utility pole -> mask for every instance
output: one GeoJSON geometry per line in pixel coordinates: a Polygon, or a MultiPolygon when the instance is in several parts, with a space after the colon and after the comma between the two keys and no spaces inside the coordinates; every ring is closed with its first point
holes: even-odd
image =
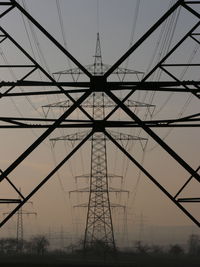
{"type": "MultiPolygon", "coordinates": [[[[122,207],[122,205],[110,203],[110,193],[115,192],[122,193],[127,191],[109,187],[109,179],[115,176],[108,173],[107,158],[107,137],[100,131],[93,134],[94,135],[90,138],[91,144],[91,155],[90,166],[91,170],[89,175],[83,175],[82,177],[88,177],[90,182],[89,188],[84,188],[79,190],[71,191],[72,192],[89,192],[88,204],[84,204],[76,205],[76,207],[87,207],[87,214],[84,238],[83,243],[84,250],[95,247],[95,243],[99,242],[103,245],[112,250],[116,250],[111,208],[113,207],[118,208],[122,207]]],[[[115,107],[114,103],[102,92],[94,92],[88,100],[82,104],[82,107],[92,109],[91,115],[94,120],[103,121],[106,116],[106,109],[115,107]]],[[[100,76],[104,74],[109,67],[109,65],[104,64],[102,60],[100,37],[98,32],[97,35],[96,48],[95,50],[94,63],[85,67],[95,76],[100,76]]],[[[111,131],[112,136],[117,140],[123,141],[124,140],[140,141],[144,149],[144,147],[148,139],[123,133],[111,131]]],[[[67,140],[73,142],[83,139],[86,133],[84,132],[49,139],[55,144],[56,141],[63,140],[67,140]]],[[[72,106],[68,100],[63,102],[55,103],[43,106],[43,110],[47,109],[46,116],[50,108],[66,108],[72,106]]],[[[115,73],[118,77],[130,74],[137,76],[143,73],[141,72],[128,69],[117,68],[115,73]]],[[[156,106],[129,100],[127,104],[130,107],[146,107],[150,113],[156,106]]],[[[80,69],[75,68],[54,73],[54,75],[58,75],[59,79],[63,75],[71,74],[76,75],[81,75],[80,69]]]]}

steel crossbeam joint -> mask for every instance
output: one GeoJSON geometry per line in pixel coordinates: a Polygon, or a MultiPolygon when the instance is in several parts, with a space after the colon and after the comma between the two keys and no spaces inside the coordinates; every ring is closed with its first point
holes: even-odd
{"type": "Polygon", "coordinates": [[[93,124],[93,128],[94,132],[104,132],[105,128],[105,124],[103,120],[95,120],[93,124]]]}
{"type": "Polygon", "coordinates": [[[98,76],[92,76],[91,79],[91,87],[94,92],[104,92],[106,88],[107,80],[107,78],[106,77],[101,75],[100,76],[96,75],[98,76]]]}

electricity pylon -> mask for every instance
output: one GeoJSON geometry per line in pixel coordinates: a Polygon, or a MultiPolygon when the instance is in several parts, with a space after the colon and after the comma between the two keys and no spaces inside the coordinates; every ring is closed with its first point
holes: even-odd
{"type": "MultiPolygon", "coordinates": [[[[59,82],[42,67],[21,44],[12,30],[7,30],[2,22],[0,29],[0,44],[9,43],[3,47],[9,50],[12,44],[16,54],[22,55],[24,59],[17,64],[15,60],[10,62],[14,64],[0,64],[1,67],[11,69],[20,69],[16,79],[11,78],[8,82],[6,76],[0,81],[1,91],[1,101],[7,98],[42,95],[62,95],[72,102],[71,108],[65,109],[62,115],[53,119],[26,117],[20,117],[0,116],[0,129],[45,129],[10,165],[5,168],[0,175],[0,182],[4,181],[18,193],[18,189],[10,179],[13,173],[19,166],[23,167],[23,162],[57,129],[62,128],[71,129],[78,128],[91,129],[88,133],[66,156],[63,160],[44,177],[40,183],[32,188],[30,192],[22,196],[20,201],[9,194],[8,198],[0,198],[0,204],[11,203],[16,206],[0,223],[0,228],[42,187],[46,184],[61,167],[95,134],[101,132],[137,167],[154,186],[159,189],[180,211],[200,228],[200,221],[189,206],[200,202],[200,196],[195,194],[190,186],[194,181],[196,190],[200,183],[199,165],[194,167],[163,139],[159,135],[155,130],[161,128],[196,128],[200,126],[200,115],[193,110],[186,116],[181,115],[178,119],[176,113],[169,118],[167,114],[167,118],[158,120],[153,119],[149,120],[141,119],[134,110],[131,110],[126,101],[137,91],[170,92],[174,92],[180,95],[187,93],[197,101],[200,99],[200,82],[198,76],[200,63],[197,56],[195,63],[186,57],[193,52],[193,45],[196,45],[198,50],[200,44],[198,38],[200,34],[200,14],[198,8],[199,1],[193,1],[179,0],[168,10],[111,66],[102,75],[94,75],[86,68],[67,50],[36,20],[15,0],[6,0],[0,2],[1,9],[0,14],[0,20],[4,19],[12,10],[16,10],[16,14],[23,14],[36,29],[45,36],[60,53],[72,62],[87,79],[82,81],[59,82]],[[172,190],[138,162],[109,132],[109,128],[138,128],[145,132],[172,160],[187,175],[188,179],[183,176],[182,184],[172,190]],[[172,15],[181,8],[184,12],[180,12],[186,26],[179,31],[175,31],[173,41],[168,51],[143,77],[140,81],[131,80],[127,82],[113,82],[110,78],[128,57],[137,53],[139,49],[167,20],[172,15]],[[108,114],[104,120],[94,120],[82,105],[88,100],[92,93],[103,93],[116,105],[108,114]],[[187,80],[178,74],[181,67],[194,68],[196,72],[193,78],[187,76],[187,80]],[[111,116],[119,109],[129,118],[125,121],[113,121],[111,116]],[[86,116],[86,120],[70,120],[70,115],[79,109],[86,116]],[[157,71],[162,71],[163,75],[160,80],[151,79],[157,71]],[[125,96],[122,100],[114,91],[124,92],[125,96]],[[37,70],[46,80],[39,79],[34,74],[37,70]],[[196,19],[191,19],[189,27],[187,22],[190,16],[196,19]],[[48,86],[47,90],[35,89],[48,86]],[[186,45],[187,49],[182,45],[191,42],[191,46],[186,45]],[[178,54],[181,54],[181,63],[178,54]],[[79,89],[74,91],[71,87],[79,89]],[[25,89],[19,91],[19,87],[25,89]],[[74,93],[77,96],[75,100],[74,93]]],[[[177,178],[175,174],[168,179],[173,186],[177,178]]],[[[142,60],[147,61],[141,53],[142,60]]]]}
{"type": "MultiPolygon", "coordinates": [[[[89,192],[89,199],[87,204],[80,204],[75,207],[83,207],[87,206],[87,214],[85,232],[83,245],[85,249],[94,247],[96,242],[100,241],[108,248],[115,250],[116,248],[112,218],[111,206],[112,208],[113,206],[110,202],[110,193],[115,192],[122,193],[127,191],[109,187],[109,177],[113,177],[108,173],[107,154],[107,137],[101,132],[95,132],[91,138],[91,156],[90,167],[91,171],[89,175],[90,183],[89,188],[85,188],[73,191],[74,192],[89,192]]],[[[101,121],[105,119],[106,113],[106,109],[108,109],[115,106],[113,102],[102,92],[94,92],[88,100],[83,103],[82,107],[92,109],[92,118],[95,120],[101,121]]],[[[85,67],[94,75],[97,76],[103,75],[110,66],[103,63],[102,58],[100,39],[99,33],[97,33],[96,48],[94,58],[94,63],[85,67]]],[[[113,138],[120,141],[125,140],[140,141],[144,147],[148,139],[137,136],[134,136],[119,132],[109,131],[113,138]]],[[[49,139],[54,143],[61,140],[67,140],[72,142],[82,140],[87,134],[87,132],[77,132],[77,133],[49,139]]],[[[47,109],[46,115],[50,108],[66,108],[71,106],[70,101],[64,101],[43,106],[43,110],[47,109]]],[[[143,73],[129,69],[117,68],[115,72],[120,79],[120,75],[125,75],[127,74],[138,75],[143,73]]],[[[79,69],[75,68],[55,73],[59,78],[63,75],[82,75],[79,69]]],[[[149,109],[149,113],[154,107],[154,105],[136,102],[129,100],[127,104],[130,107],[145,107],[149,109]]],[[[120,207],[120,204],[115,204],[115,207],[120,207]]]]}
{"type": "MultiPolygon", "coordinates": [[[[29,216],[30,215],[35,215],[36,217],[37,213],[36,212],[26,211],[21,208],[17,211],[16,216],[17,216],[16,233],[17,249],[18,254],[19,252],[20,254],[23,250],[24,242],[24,231],[23,216],[25,215],[29,216]]],[[[6,212],[2,214],[5,215],[6,215],[10,213],[6,212]]],[[[21,200],[21,194],[19,196],[19,200],[21,200]]],[[[21,189],[18,191],[21,193],[21,189]]],[[[29,202],[27,203],[32,203],[30,202],[29,202]]]]}

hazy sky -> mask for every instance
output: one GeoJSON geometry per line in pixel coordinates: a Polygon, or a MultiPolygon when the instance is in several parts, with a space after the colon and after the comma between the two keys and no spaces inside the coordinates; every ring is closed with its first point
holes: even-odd
{"type": "MultiPolygon", "coordinates": [[[[127,49],[130,45],[131,33],[135,25],[133,42],[143,35],[155,21],[165,13],[172,1],[156,0],[122,0],[60,0],[59,2],[68,51],[84,65],[93,63],[97,31],[100,35],[102,52],[104,63],[112,65],[127,49]],[[136,8],[139,1],[138,13],[136,18],[136,8]]],[[[127,221],[125,221],[122,209],[113,210],[114,228],[119,232],[123,232],[126,223],[131,236],[141,223],[141,213],[145,219],[145,225],[159,225],[163,226],[176,225],[194,225],[191,221],[157,188],[143,175],[112,145],[108,143],[108,172],[125,176],[121,184],[120,180],[111,181],[111,186],[130,190],[129,198],[126,194],[112,196],[110,201],[127,206],[127,221]]],[[[79,203],[87,203],[87,195],[68,194],[69,191],[88,186],[88,181],[76,181],[75,176],[89,173],[90,169],[89,165],[90,151],[89,141],[57,174],[32,198],[33,208],[29,203],[23,208],[27,211],[37,211],[37,218],[26,217],[26,224],[30,223],[31,227],[27,232],[48,231],[52,229],[58,229],[63,225],[64,229],[80,236],[83,232],[86,210],[72,207],[79,203]]],[[[2,21],[2,26],[51,74],[56,71],[68,69],[72,65],[36,28],[31,26],[19,12],[11,11],[2,21]],[[28,35],[31,41],[32,47],[29,42],[28,35]]],[[[57,142],[55,148],[51,148],[49,139],[37,149],[9,176],[21,190],[24,194],[28,194],[54,166],[55,161],[59,162],[72,147],[70,143],[57,142]]],[[[175,195],[179,188],[190,175],[165,153],[150,137],[144,159],[144,165],[171,194],[175,195]]],[[[176,118],[181,115],[186,116],[199,111],[199,104],[195,97],[191,97],[187,94],[172,94],[166,93],[154,95],[136,92],[132,99],[140,101],[151,102],[156,106],[154,118],[159,119],[176,118]]],[[[199,166],[199,129],[181,129],[174,129],[169,133],[167,129],[153,130],[162,138],[182,157],[195,169],[199,166]]],[[[42,130],[1,130],[0,143],[1,147],[0,168],[4,170],[41,134],[42,130]]],[[[43,116],[41,107],[49,103],[53,103],[66,99],[62,97],[40,97],[1,99],[0,111],[2,116],[10,116],[39,117],[43,116]]],[[[25,5],[28,11],[59,41],[63,44],[63,39],[59,22],[57,1],[53,0],[17,1],[25,5]]],[[[155,52],[161,31],[160,27],[129,59],[128,68],[140,71],[147,72],[153,53],[158,56],[160,45],[155,52]]],[[[192,63],[199,63],[200,55],[195,42],[189,40],[170,58],[169,62],[186,63],[192,55],[192,63]]],[[[6,41],[2,43],[0,54],[0,64],[5,64],[5,59],[10,64],[16,64],[31,63],[12,45],[6,41]]],[[[195,24],[196,18],[181,9],[171,43],[171,47],[175,43],[195,24]]],[[[143,156],[143,152],[140,143],[128,143],[126,147],[141,163],[143,156]]],[[[184,193],[183,197],[199,197],[199,184],[193,180],[191,184],[184,193]]],[[[23,73],[15,69],[10,73],[2,68],[1,80],[11,80],[19,78],[23,73]]],[[[2,198],[17,197],[6,183],[2,182],[0,189],[2,198]]],[[[3,228],[2,233],[15,234],[15,217],[3,228]]],[[[185,74],[184,79],[199,79],[198,69],[191,68],[185,74]]],[[[200,220],[198,203],[194,206],[189,203],[186,207],[200,220]]],[[[49,117],[57,117],[63,110],[56,110],[49,113],[49,117]]],[[[65,135],[67,131],[55,131],[51,137],[65,135]]],[[[2,214],[10,210],[10,206],[2,206],[0,210],[2,214]]],[[[128,134],[138,135],[138,130],[129,129],[128,134]]],[[[71,117],[82,118],[80,112],[74,112],[71,117]]],[[[38,73],[31,79],[46,79],[38,73]]],[[[183,70],[175,68],[174,72],[179,77],[183,70]]],[[[145,112],[141,108],[137,115],[143,118],[145,112]]],[[[122,112],[116,115],[124,119],[128,119],[122,112]]],[[[160,80],[170,79],[163,75],[160,80]]],[[[127,78],[131,80],[136,80],[136,76],[127,78]]],[[[147,137],[142,131],[140,136],[147,137]]]]}

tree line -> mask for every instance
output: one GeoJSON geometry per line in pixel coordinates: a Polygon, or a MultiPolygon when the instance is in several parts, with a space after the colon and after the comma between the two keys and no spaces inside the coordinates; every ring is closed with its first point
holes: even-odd
{"type": "MultiPolygon", "coordinates": [[[[0,238],[0,255],[21,254],[26,254],[43,255],[48,253],[49,249],[50,243],[47,237],[43,235],[37,235],[28,240],[18,240],[15,238],[0,238]]],[[[127,251],[123,251],[126,253],[127,252],[135,254],[146,254],[146,255],[150,254],[161,255],[168,254],[176,256],[181,255],[187,254],[193,256],[200,256],[200,236],[193,234],[189,236],[188,243],[188,248],[186,252],[181,245],[177,244],[170,245],[166,251],[162,246],[156,245],[151,245],[151,246],[144,244],[140,241],[136,242],[134,246],[127,251]]],[[[79,253],[82,249],[82,241],[77,244],[72,244],[66,248],[66,253],[71,254],[75,253],[79,253]]],[[[97,241],[90,250],[97,254],[101,253],[106,249],[106,245],[101,241],[97,241]]],[[[60,253],[60,250],[56,250],[55,253],[60,253]]]]}

